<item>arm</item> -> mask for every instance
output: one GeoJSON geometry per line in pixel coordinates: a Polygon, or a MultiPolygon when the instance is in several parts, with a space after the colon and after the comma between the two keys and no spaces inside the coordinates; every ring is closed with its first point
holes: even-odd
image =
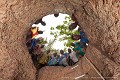
{"type": "Polygon", "coordinates": [[[43,34],[43,31],[38,31],[38,34],[43,34]]]}

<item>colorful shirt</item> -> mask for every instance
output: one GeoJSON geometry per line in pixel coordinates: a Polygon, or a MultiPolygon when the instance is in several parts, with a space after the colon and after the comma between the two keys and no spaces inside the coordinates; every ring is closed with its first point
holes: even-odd
{"type": "Polygon", "coordinates": [[[42,64],[46,64],[48,61],[48,54],[46,53],[45,52],[39,60],[39,63],[42,64]]]}
{"type": "Polygon", "coordinates": [[[36,37],[37,34],[38,36],[38,31],[37,27],[33,29],[31,29],[32,33],[32,39],[36,37]]]}
{"type": "Polygon", "coordinates": [[[74,63],[78,61],[78,58],[76,56],[76,52],[72,51],[74,52],[70,53],[70,60],[71,58],[74,63]]]}
{"type": "Polygon", "coordinates": [[[77,59],[79,55],[84,56],[85,52],[82,51],[82,48],[78,42],[76,43],[75,44],[75,48],[73,49],[76,53],[76,54],[77,59]]]}
{"type": "Polygon", "coordinates": [[[88,43],[89,41],[87,37],[87,36],[84,31],[80,31],[79,33],[81,37],[80,42],[88,43]]]}

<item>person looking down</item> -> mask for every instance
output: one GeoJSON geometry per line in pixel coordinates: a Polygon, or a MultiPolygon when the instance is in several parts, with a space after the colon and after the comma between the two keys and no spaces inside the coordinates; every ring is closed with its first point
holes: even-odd
{"type": "Polygon", "coordinates": [[[34,50],[32,49],[36,46],[37,36],[39,34],[43,34],[43,31],[38,31],[38,27],[33,27],[31,28],[32,36],[32,41],[31,46],[31,50],[34,50]]]}
{"type": "Polygon", "coordinates": [[[80,45],[82,49],[84,46],[87,46],[85,45],[89,43],[89,42],[88,38],[82,36],[77,34],[74,34],[70,37],[74,40],[80,40],[80,45]]]}
{"type": "Polygon", "coordinates": [[[76,56],[76,52],[71,50],[69,47],[68,51],[69,55],[67,62],[68,61],[69,66],[71,66],[75,64],[75,62],[76,64],[78,60],[76,56]]]}
{"type": "Polygon", "coordinates": [[[74,42],[76,43],[72,43],[70,44],[74,47],[73,50],[74,51],[76,52],[76,56],[79,60],[81,58],[85,55],[86,47],[88,46],[84,46],[84,48],[81,47],[79,43],[80,42],[74,42]]]}
{"type": "Polygon", "coordinates": [[[59,59],[58,58],[59,65],[64,66],[68,66],[67,59],[68,54],[66,52],[65,54],[63,50],[60,50],[61,55],[59,59]]]}

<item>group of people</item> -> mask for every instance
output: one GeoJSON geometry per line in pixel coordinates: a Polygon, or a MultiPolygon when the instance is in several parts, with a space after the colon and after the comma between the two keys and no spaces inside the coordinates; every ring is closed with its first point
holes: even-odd
{"type": "MultiPolygon", "coordinates": [[[[82,58],[84,56],[86,51],[87,45],[89,42],[89,41],[86,34],[85,33],[81,28],[78,28],[78,30],[79,34],[75,34],[71,35],[71,37],[74,41],[75,40],[77,41],[73,43],[71,43],[71,47],[72,45],[73,47],[71,50],[70,47],[66,53],[64,50],[60,50],[59,52],[51,53],[51,50],[46,50],[44,47],[45,45],[41,43],[38,43],[43,39],[42,37],[38,38],[35,37],[39,34],[43,34],[43,31],[38,31],[38,27],[32,27],[28,32],[26,40],[26,44],[28,48],[30,54],[34,64],[38,69],[44,66],[71,66],[77,63],[81,57],[82,58]],[[76,40],[81,40],[79,41],[76,40]]],[[[79,23],[76,22],[75,23],[71,23],[71,25],[69,27],[70,31],[71,30],[75,29],[77,25],[75,25],[79,23]]]]}

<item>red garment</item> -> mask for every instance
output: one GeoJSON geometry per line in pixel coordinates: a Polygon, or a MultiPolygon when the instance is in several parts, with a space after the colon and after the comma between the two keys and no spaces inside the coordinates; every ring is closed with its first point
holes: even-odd
{"type": "Polygon", "coordinates": [[[38,35],[38,31],[37,30],[34,34],[32,31],[32,37],[35,37],[33,36],[38,35]]]}

